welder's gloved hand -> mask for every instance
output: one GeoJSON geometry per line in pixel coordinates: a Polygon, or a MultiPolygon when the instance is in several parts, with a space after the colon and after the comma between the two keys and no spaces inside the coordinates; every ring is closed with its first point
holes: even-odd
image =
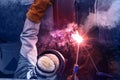
{"type": "Polygon", "coordinates": [[[29,19],[34,22],[37,23],[41,21],[42,17],[43,17],[46,10],[53,2],[53,0],[35,0],[33,4],[31,6],[27,14],[28,19],[29,19]]]}

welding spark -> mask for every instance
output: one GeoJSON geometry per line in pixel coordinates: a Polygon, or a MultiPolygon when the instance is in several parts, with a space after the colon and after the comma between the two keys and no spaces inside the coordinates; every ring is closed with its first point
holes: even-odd
{"type": "Polygon", "coordinates": [[[72,33],[72,38],[78,42],[79,44],[83,42],[83,37],[81,36],[80,35],[77,30],[73,35],[72,33]]]}

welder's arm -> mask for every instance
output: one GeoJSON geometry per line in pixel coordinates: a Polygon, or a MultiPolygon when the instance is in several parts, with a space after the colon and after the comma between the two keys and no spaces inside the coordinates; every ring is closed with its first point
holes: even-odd
{"type": "Polygon", "coordinates": [[[28,59],[29,62],[35,66],[36,65],[37,57],[37,51],[36,44],[38,40],[37,36],[39,31],[40,23],[35,23],[31,21],[27,18],[25,22],[23,30],[20,36],[21,42],[22,44],[20,52],[22,55],[23,56],[28,59]]]}
{"type": "Polygon", "coordinates": [[[52,1],[50,0],[35,0],[33,4],[31,6],[27,13],[27,18],[26,18],[23,30],[20,36],[21,42],[22,44],[20,52],[20,58],[18,64],[18,66],[15,73],[15,77],[17,78],[21,78],[23,79],[27,77],[27,73],[33,69],[34,69],[35,65],[36,67],[37,57],[37,51],[36,44],[38,40],[38,37],[37,36],[39,32],[40,24],[42,17],[43,17],[46,10],[52,3],[52,1]]]}
{"type": "Polygon", "coordinates": [[[38,40],[37,36],[38,34],[41,20],[44,15],[44,14],[47,9],[52,3],[52,1],[50,0],[35,0],[33,4],[31,6],[28,12],[27,13],[27,18],[25,22],[23,32],[21,34],[21,39],[20,37],[22,44],[22,45],[20,53],[29,60],[29,62],[33,64],[34,65],[35,65],[37,60],[36,61],[37,56],[37,53],[36,44],[38,40]]]}

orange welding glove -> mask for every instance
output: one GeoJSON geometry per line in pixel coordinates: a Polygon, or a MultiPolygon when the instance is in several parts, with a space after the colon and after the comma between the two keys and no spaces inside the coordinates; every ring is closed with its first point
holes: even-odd
{"type": "Polygon", "coordinates": [[[39,23],[44,15],[46,10],[53,2],[53,0],[34,0],[34,2],[31,6],[28,12],[27,13],[27,18],[32,21],[36,23],[39,23]]]}

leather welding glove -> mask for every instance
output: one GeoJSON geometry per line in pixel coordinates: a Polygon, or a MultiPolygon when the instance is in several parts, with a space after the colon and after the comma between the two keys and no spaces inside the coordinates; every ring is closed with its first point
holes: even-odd
{"type": "Polygon", "coordinates": [[[35,0],[33,4],[31,6],[27,14],[27,18],[32,21],[36,23],[40,22],[45,13],[46,9],[53,3],[53,0],[35,0]]]}

